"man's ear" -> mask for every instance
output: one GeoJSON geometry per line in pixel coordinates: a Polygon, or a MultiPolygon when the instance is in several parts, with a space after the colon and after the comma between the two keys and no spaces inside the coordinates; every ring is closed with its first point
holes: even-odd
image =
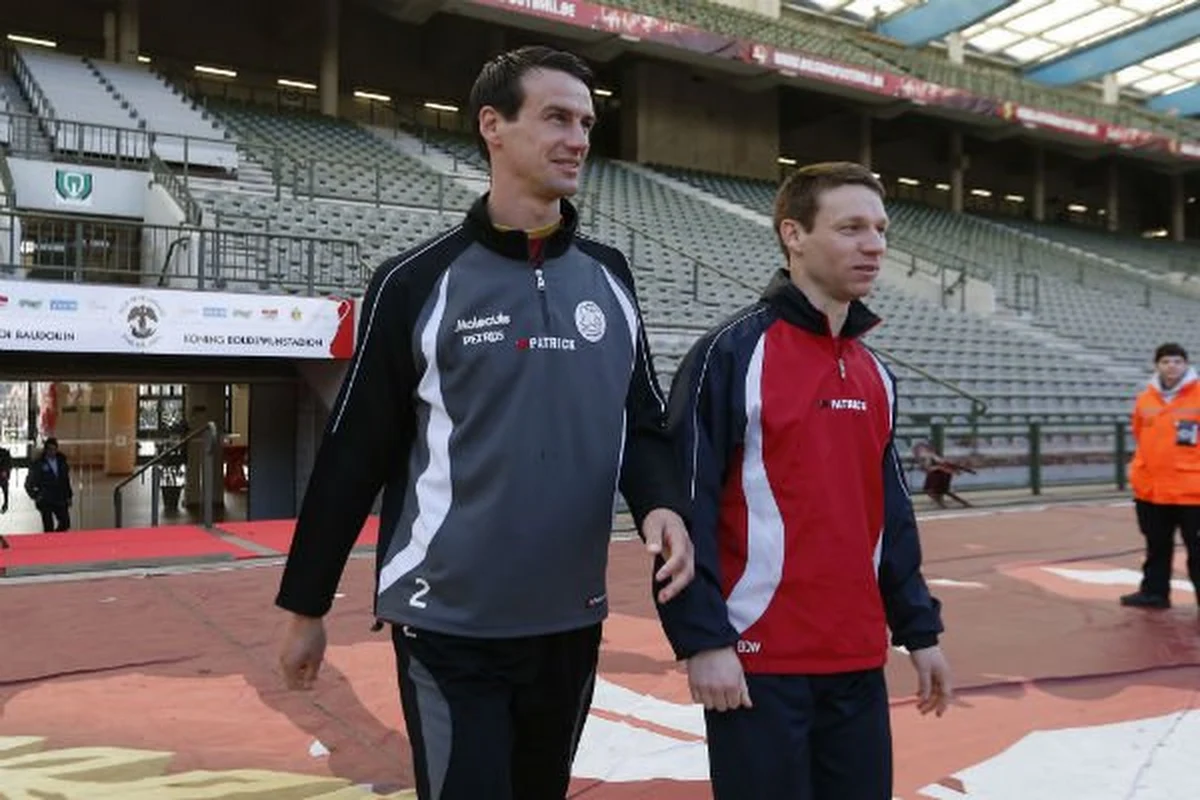
{"type": "Polygon", "coordinates": [[[781,239],[789,251],[798,255],[802,254],[804,241],[807,236],[802,226],[796,220],[790,219],[785,219],[780,222],[779,229],[779,234],[781,239]]]}
{"type": "Polygon", "coordinates": [[[499,145],[499,129],[502,118],[499,112],[493,106],[485,106],[480,109],[477,122],[479,127],[480,134],[491,150],[499,145]]]}

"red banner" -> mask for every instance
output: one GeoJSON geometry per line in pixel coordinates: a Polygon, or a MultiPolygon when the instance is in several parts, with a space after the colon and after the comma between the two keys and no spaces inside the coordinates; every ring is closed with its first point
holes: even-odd
{"type": "Polygon", "coordinates": [[[590,29],[604,31],[633,39],[653,41],[696,52],[719,56],[734,57],[738,44],[737,39],[684,24],[630,11],[574,0],[471,0],[477,5],[503,9],[590,29]]]}
{"type": "Polygon", "coordinates": [[[915,104],[951,108],[987,116],[996,116],[1031,129],[1046,129],[1121,148],[1164,151],[1189,159],[1200,159],[1200,144],[1145,130],[1116,125],[985,96],[898,73],[878,71],[718,34],[680,23],[579,0],[472,0],[475,4],[521,13],[585,28],[610,32],[630,39],[651,41],[695,52],[742,61],[778,71],[787,77],[802,77],[908,101],[915,104]]]}

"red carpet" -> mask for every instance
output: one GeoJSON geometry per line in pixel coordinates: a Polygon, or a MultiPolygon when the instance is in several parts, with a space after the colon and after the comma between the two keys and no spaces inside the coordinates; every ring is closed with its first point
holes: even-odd
{"type": "Polygon", "coordinates": [[[20,535],[6,537],[8,548],[0,550],[0,576],[92,568],[151,566],[190,561],[230,560],[256,557],[256,553],[227,542],[198,526],[181,525],[144,528],[71,531],[65,533],[20,535]]]}
{"type": "MultiPolygon", "coordinates": [[[[65,533],[5,536],[6,547],[0,550],[0,576],[126,567],[153,566],[181,563],[243,559],[286,554],[290,545],[295,522],[292,518],[246,522],[222,522],[211,532],[199,526],[179,525],[139,528],[70,531],[65,533]],[[258,549],[240,546],[221,535],[228,534],[257,545],[258,549]],[[264,554],[263,548],[274,552],[264,554]]],[[[374,547],[378,538],[378,517],[368,517],[357,541],[357,547],[374,547]]]]}
{"type": "MultiPolygon", "coordinates": [[[[292,519],[275,519],[243,522],[223,522],[218,525],[220,530],[263,546],[271,548],[282,554],[286,554],[290,547],[296,521],[292,519]]],[[[378,538],[378,516],[369,516],[359,536],[356,546],[375,546],[378,538]]]]}

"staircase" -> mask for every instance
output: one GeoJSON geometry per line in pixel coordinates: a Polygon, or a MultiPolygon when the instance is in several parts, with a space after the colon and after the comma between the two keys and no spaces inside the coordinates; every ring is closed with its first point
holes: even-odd
{"type": "Polygon", "coordinates": [[[51,138],[44,131],[39,121],[33,115],[33,111],[17,82],[10,72],[0,72],[0,89],[7,97],[10,113],[16,116],[11,117],[12,124],[10,154],[18,156],[27,155],[36,158],[49,158],[53,150],[51,138]]]}
{"type": "Polygon", "coordinates": [[[401,153],[419,161],[435,172],[450,176],[463,188],[472,194],[479,194],[487,189],[489,182],[488,174],[432,143],[425,142],[404,130],[362,125],[362,127],[382,142],[401,153]]]}
{"type": "MultiPolygon", "coordinates": [[[[275,180],[269,170],[243,152],[239,152],[238,167],[236,181],[225,178],[204,177],[189,175],[187,181],[189,189],[224,192],[244,192],[263,195],[274,195],[276,190],[275,180]]],[[[174,168],[176,174],[181,174],[179,168],[174,168]]]]}

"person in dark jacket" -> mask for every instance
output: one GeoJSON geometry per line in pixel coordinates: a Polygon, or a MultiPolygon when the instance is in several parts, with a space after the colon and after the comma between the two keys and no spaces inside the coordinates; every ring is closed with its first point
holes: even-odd
{"type": "Polygon", "coordinates": [[[887,221],[880,182],[862,165],[832,162],[799,169],[780,187],[774,223],[788,266],[756,302],[700,338],[686,357],[672,386],[670,422],[690,489],[689,521],[696,552],[696,579],[677,598],[657,606],[676,657],[685,660],[693,699],[704,705],[713,791],[717,800],[891,800],[893,775],[888,695],[883,672],[890,644],[907,648],[918,676],[919,710],[941,716],[951,697],[951,673],[939,646],[941,608],[923,580],[917,526],[895,439],[896,380],[860,339],[881,322],[861,301],[874,285],[885,251],[887,221]]]}
{"type": "Polygon", "coordinates": [[[577,191],[594,121],[590,69],[573,55],[538,46],[503,54],[485,65],[471,93],[471,109],[491,171],[491,186],[456,227],[381,265],[367,291],[355,355],[332,410],[300,513],[276,602],[291,613],[279,661],[290,687],[311,687],[326,645],[322,618],[330,608],[344,565],[378,491],[383,488],[374,615],[390,625],[420,800],[562,800],[594,687],[602,621],[608,611],[605,576],[616,489],[621,489],[654,561],[659,599],[669,600],[692,578],[692,547],[681,513],[686,505],[666,426],[667,408],[654,371],[629,264],[620,252],[579,234],[577,211],[567,199],[577,191]]]}
{"type": "Polygon", "coordinates": [[[11,451],[6,448],[0,447],[0,490],[3,494],[3,501],[0,507],[0,513],[6,513],[9,506],[9,500],[10,482],[12,466],[12,460],[11,451]]]}
{"type": "Polygon", "coordinates": [[[44,532],[67,531],[70,527],[69,507],[73,498],[69,467],[66,457],[59,451],[57,438],[46,438],[41,455],[30,463],[24,486],[27,493],[34,502],[42,517],[44,532]]]}

